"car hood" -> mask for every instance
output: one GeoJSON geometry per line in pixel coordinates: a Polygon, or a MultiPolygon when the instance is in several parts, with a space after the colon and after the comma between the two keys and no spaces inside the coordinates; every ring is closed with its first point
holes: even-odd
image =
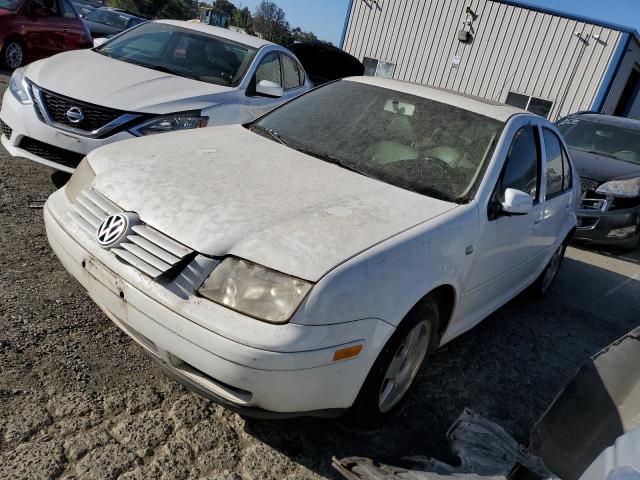
{"type": "Polygon", "coordinates": [[[232,88],[206,83],[161,72],[104,56],[91,50],[79,50],[58,54],[48,59],[31,64],[26,73],[27,78],[42,88],[85,102],[121,110],[148,113],[165,113],[201,109],[225,101],[220,94],[234,92],[232,88]]]}
{"type": "Polygon", "coordinates": [[[581,177],[596,180],[600,182],[637,177],[640,176],[640,165],[612,158],[575,149],[569,149],[573,161],[581,177]]]}
{"type": "Polygon", "coordinates": [[[291,149],[236,125],[157,135],[112,144],[89,153],[89,162],[96,173],[95,188],[125,210],[137,212],[143,221],[197,251],[212,256],[234,255],[304,279],[315,281],[332,268],[377,243],[456,207],[457,205],[410,192],[358,174],[291,149]]]}

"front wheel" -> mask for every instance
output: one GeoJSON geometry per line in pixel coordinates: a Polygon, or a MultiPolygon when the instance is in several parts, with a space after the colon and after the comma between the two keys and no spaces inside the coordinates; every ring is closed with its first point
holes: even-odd
{"type": "Polygon", "coordinates": [[[438,330],[439,318],[438,304],[432,300],[426,300],[412,311],[393,334],[377,358],[346,418],[347,423],[358,428],[376,428],[388,417],[394,414],[409,390],[426,357],[438,346],[439,340],[438,330]]]}
{"type": "Polygon", "coordinates": [[[14,39],[9,39],[5,44],[2,50],[2,58],[3,62],[8,68],[13,70],[19,68],[24,64],[25,60],[25,53],[23,45],[18,41],[14,39]]]}

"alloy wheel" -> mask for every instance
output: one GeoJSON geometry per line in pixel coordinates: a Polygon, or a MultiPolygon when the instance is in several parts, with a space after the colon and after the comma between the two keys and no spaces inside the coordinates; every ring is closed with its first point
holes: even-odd
{"type": "Polygon", "coordinates": [[[411,385],[427,353],[431,339],[431,324],[424,319],[409,331],[394,355],[387,369],[380,389],[378,403],[379,410],[384,413],[389,411],[400,401],[411,385]]]}
{"type": "Polygon", "coordinates": [[[24,60],[24,54],[22,46],[19,43],[13,42],[7,45],[5,53],[5,57],[6,63],[11,69],[15,69],[21,66],[24,60]]]}

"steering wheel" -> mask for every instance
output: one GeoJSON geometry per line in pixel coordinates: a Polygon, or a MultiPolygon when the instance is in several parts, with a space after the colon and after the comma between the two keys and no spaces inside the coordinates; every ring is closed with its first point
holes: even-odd
{"type": "Polygon", "coordinates": [[[450,172],[451,168],[447,162],[439,158],[427,156],[423,156],[413,159],[408,159],[396,161],[381,165],[382,169],[387,171],[402,170],[408,172],[414,172],[416,173],[415,177],[423,176],[427,169],[429,172],[429,177],[434,178],[450,178],[450,172]]]}
{"type": "Polygon", "coordinates": [[[618,158],[622,157],[627,158],[635,158],[639,156],[639,154],[633,151],[629,150],[624,150],[613,153],[613,157],[614,156],[618,158]]]}

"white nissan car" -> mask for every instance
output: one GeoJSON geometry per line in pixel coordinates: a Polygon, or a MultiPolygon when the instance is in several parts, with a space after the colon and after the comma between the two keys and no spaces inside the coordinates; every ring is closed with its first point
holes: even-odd
{"type": "Polygon", "coordinates": [[[155,21],[137,26],[94,49],[66,52],[16,70],[5,93],[0,114],[2,144],[13,156],[26,158],[71,173],[86,154],[99,146],[139,136],[210,126],[246,123],[265,113],[276,105],[310,89],[311,85],[304,70],[293,53],[284,48],[259,38],[217,27],[178,21],[155,21]]]}
{"type": "Polygon", "coordinates": [[[377,422],[397,408],[429,353],[466,331],[529,286],[543,293],[554,279],[576,224],[575,206],[580,197],[578,178],[556,127],[547,120],[515,108],[420,85],[369,77],[355,77],[327,84],[281,106],[251,124],[181,132],[117,143],[92,152],[80,165],[68,184],[48,198],[44,213],[49,241],[62,262],[108,316],[179,380],[204,395],[253,416],[338,415],[348,410],[355,421],[377,422]]]}

